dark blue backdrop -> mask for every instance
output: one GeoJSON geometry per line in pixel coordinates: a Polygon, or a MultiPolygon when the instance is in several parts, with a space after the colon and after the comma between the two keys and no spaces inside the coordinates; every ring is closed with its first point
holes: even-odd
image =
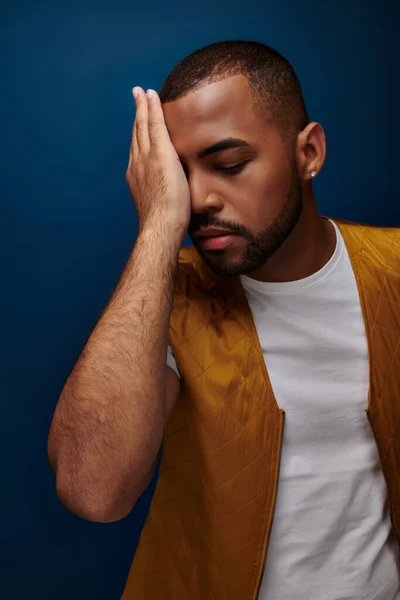
{"type": "Polygon", "coordinates": [[[176,0],[171,6],[160,0],[147,3],[121,1],[20,2],[5,0],[0,8],[1,114],[1,254],[2,264],[1,323],[1,437],[2,459],[1,492],[0,597],[9,600],[33,597],[43,600],[119,599],[153,490],[148,490],[130,516],[118,524],[92,525],[67,512],[55,497],[53,476],[46,457],[47,433],[54,407],[64,382],[116,284],[135,239],[138,224],[124,178],[134,112],[131,89],[135,84],[158,89],[170,68],[186,54],[200,46],[224,39],[255,39],[274,46],[289,58],[300,76],[311,118],[324,124],[328,142],[327,164],[314,185],[322,214],[380,225],[400,225],[400,209],[395,189],[397,162],[395,158],[396,93],[398,10],[385,1],[336,0],[326,3],[294,0],[231,2],[208,1],[194,5],[176,0]]]}

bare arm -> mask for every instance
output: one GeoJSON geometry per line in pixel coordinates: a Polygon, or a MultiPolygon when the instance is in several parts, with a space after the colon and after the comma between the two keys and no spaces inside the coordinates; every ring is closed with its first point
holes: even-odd
{"type": "MultiPolygon", "coordinates": [[[[49,459],[56,473],[57,492],[61,500],[69,509],[82,517],[97,521],[113,521],[124,517],[131,509],[152,475],[167,419],[179,390],[178,378],[166,365],[169,322],[180,246],[184,236],[184,227],[171,225],[169,217],[176,210],[143,219],[136,244],[112,299],[104,312],[66,383],[58,402],[51,425],[48,442],[49,459]]],[[[168,188],[164,180],[163,185],[152,185],[153,192],[168,188]]],[[[143,200],[143,192],[136,186],[134,193],[143,200]]],[[[154,119],[161,117],[154,108],[154,119]]],[[[157,141],[163,139],[158,130],[157,141]]],[[[159,168],[149,173],[161,173],[159,168]]],[[[134,150],[130,162],[134,161],[134,150]]]]}
{"type": "Polygon", "coordinates": [[[49,436],[49,455],[57,476],[57,493],[68,508],[82,516],[96,520],[113,520],[126,514],[132,507],[156,459],[167,418],[165,399],[166,381],[166,359],[168,339],[168,328],[179,247],[173,243],[162,243],[156,231],[148,231],[139,237],[113,298],[92,334],[65,386],[56,409],[49,436]]]}

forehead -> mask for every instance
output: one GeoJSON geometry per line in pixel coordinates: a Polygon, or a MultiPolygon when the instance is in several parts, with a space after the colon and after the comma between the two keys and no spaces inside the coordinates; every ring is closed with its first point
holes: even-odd
{"type": "Polygon", "coordinates": [[[250,88],[246,78],[242,75],[236,75],[207,85],[177,100],[163,105],[164,116],[169,133],[174,146],[180,156],[187,157],[225,137],[238,137],[255,146],[264,134],[269,125],[265,120],[254,114],[252,106],[252,98],[250,88]]]}

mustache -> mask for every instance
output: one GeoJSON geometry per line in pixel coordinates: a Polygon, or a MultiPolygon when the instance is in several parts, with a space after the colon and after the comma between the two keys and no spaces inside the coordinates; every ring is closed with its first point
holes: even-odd
{"type": "Polygon", "coordinates": [[[236,223],[231,222],[222,220],[216,218],[211,215],[206,216],[202,215],[193,215],[190,221],[188,229],[188,233],[191,237],[195,236],[198,231],[202,228],[213,227],[229,230],[233,233],[239,234],[245,237],[249,237],[249,232],[242,226],[236,223]]]}

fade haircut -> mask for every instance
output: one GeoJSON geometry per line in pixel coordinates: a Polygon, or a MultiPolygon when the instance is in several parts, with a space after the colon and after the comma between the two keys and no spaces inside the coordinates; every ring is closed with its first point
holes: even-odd
{"type": "Polygon", "coordinates": [[[279,52],[268,46],[255,41],[230,40],[213,43],[203,47],[189,54],[172,69],[164,81],[159,94],[162,103],[171,102],[214,82],[236,75],[241,74],[246,77],[251,91],[253,112],[279,127],[285,141],[293,141],[299,132],[303,130],[310,121],[307,112],[300,83],[296,74],[290,63],[279,52]]]}

